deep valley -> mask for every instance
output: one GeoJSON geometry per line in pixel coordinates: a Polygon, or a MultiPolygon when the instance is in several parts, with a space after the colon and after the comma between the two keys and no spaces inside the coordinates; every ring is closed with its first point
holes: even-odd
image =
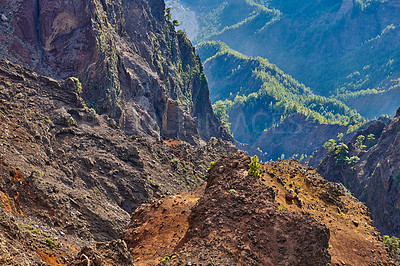
{"type": "Polygon", "coordinates": [[[149,0],[52,0],[0,0],[0,265],[369,265],[400,265],[400,163],[399,22],[397,1],[368,0],[312,1],[239,0],[235,1],[149,0]]]}

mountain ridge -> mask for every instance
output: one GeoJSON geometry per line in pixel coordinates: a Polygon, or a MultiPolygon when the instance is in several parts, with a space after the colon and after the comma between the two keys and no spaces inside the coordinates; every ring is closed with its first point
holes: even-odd
{"type": "Polygon", "coordinates": [[[338,100],[316,95],[307,87],[285,73],[267,60],[259,57],[254,58],[246,56],[230,49],[227,45],[220,42],[203,42],[195,47],[204,63],[204,71],[208,77],[210,90],[210,97],[214,104],[214,109],[217,115],[230,130],[237,141],[252,146],[246,149],[249,153],[259,155],[264,161],[281,158],[283,153],[287,158],[296,155],[300,157],[309,156],[331,138],[335,138],[340,134],[356,130],[366,122],[355,110],[350,108],[338,100]],[[260,149],[262,155],[256,152],[260,149]]]}
{"type": "MultiPolygon", "coordinates": [[[[201,60],[183,31],[176,31],[177,24],[162,0],[66,0],[11,0],[0,3],[0,55],[11,60],[0,59],[0,265],[127,265],[258,264],[377,265],[394,264],[394,253],[373,225],[368,208],[353,197],[344,186],[326,181],[312,167],[301,165],[297,160],[283,160],[261,164],[235,148],[228,133],[228,122],[225,110],[221,104],[212,109],[207,82],[201,60]]],[[[311,90],[285,74],[265,59],[244,57],[235,52],[236,60],[244,60],[257,65],[254,71],[248,71],[248,83],[254,82],[254,87],[237,88],[237,100],[247,104],[272,98],[272,110],[279,111],[273,129],[284,132],[277,140],[269,136],[270,132],[263,132],[259,142],[273,144],[286,141],[293,148],[296,137],[291,139],[285,134],[300,128],[311,128],[313,139],[320,142],[321,122],[325,120],[335,130],[356,129],[363,120],[358,114],[338,101],[313,94],[311,90]],[[260,90],[254,90],[261,84],[266,85],[260,90]],[[347,125],[339,127],[338,120],[347,125]]],[[[250,9],[238,9],[239,0],[234,2],[236,12],[252,18],[227,30],[238,29],[249,22],[262,23],[263,16],[275,15],[275,10],[266,9],[262,0],[245,0],[250,9]]],[[[361,3],[362,10],[374,10],[374,3],[361,3]]],[[[256,120],[253,129],[262,131],[263,121],[256,120]]],[[[306,138],[296,146],[311,142],[306,138]]],[[[369,137],[365,145],[375,144],[369,137]]]]}
{"type": "Polygon", "coordinates": [[[393,115],[397,109],[398,93],[393,93],[392,86],[397,90],[399,54],[397,48],[399,36],[398,3],[394,1],[313,1],[306,4],[296,0],[283,2],[272,0],[246,1],[242,0],[229,3],[222,1],[203,1],[179,0],[182,5],[194,11],[199,22],[200,32],[209,32],[209,34],[200,33],[194,40],[196,44],[205,41],[222,41],[235,50],[249,56],[259,56],[264,57],[300,82],[306,84],[316,94],[340,99],[352,108],[356,108],[359,113],[369,119],[385,114],[393,115]],[[377,100],[376,94],[388,101],[386,109],[372,103],[377,100]],[[364,102],[372,104],[372,108],[362,108],[364,102]],[[231,11],[235,8],[243,12],[237,13],[231,11]]]}

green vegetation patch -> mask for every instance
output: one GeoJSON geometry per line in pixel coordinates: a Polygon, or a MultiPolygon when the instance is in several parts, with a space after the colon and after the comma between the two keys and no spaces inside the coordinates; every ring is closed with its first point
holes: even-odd
{"type": "Polygon", "coordinates": [[[261,166],[258,162],[258,158],[255,154],[253,158],[252,156],[252,160],[250,164],[249,165],[249,169],[248,171],[249,175],[254,176],[252,177],[259,178],[261,175],[260,170],[261,166]]]}
{"type": "Polygon", "coordinates": [[[46,245],[47,245],[52,248],[55,247],[55,242],[51,239],[50,238],[46,238],[44,241],[46,245]]]}
{"type": "Polygon", "coordinates": [[[383,241],[384,245],[388,248],[390,253],[393,255],[398,256],[400,252],[399,245],[400,241],[399,238],[398,238],[394,236],[391,237],[387,235],[384,235],[383,237],[383,241]]]}
{"type": "MultiPolygon", "coordinates": [[[[236,125],[231,125],[229,119],[234,111],[240,109],[244,115],[244,121],[251,134],[256,137],[260,135],[265,131],[277,125],[292,114],[300,114],[321,124],[335,124],[347,126],[349,131],[357,130],[366,121],[362,116],[339,100],[316,95],[307,87],[282,71],[276,66],[260,56],[255,58],[246,56],[231,49],[223,42],[210,41],[197,45],[196,49],[205,63],[205,70],[210,81],[210,95],[215,113],[225,127],[232,129],[236,125]],[[262,111],[262,115],[254,116],[262,111]]],[[[253,144],[241,139],[237,141],[253,144]]],[[[237,132],[232,131],[233,135],[237,132]]]]}

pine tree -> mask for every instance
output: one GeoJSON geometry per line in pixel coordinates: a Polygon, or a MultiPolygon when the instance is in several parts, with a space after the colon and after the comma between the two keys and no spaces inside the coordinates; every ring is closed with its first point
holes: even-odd
{"type": "Polygon", "coordinates": [[[358,136],[354,145],[357,148],[361,150],[365,149],[366,147],[363,143],[364,139],[365,141],[365,136],[361,135],[359,136],[358,136]]]}
{"type": "Polygon", "coordinates": [[[166,20],[170,22],[172,20],[171,9],[170,7],[167,7],[165,11],[166,13],[165,14],[165,18],[168,19],[166,20]]]}
{"type": "Polygon", "coordinates": [[[252,159],[251,163],[249,164],[249,168],[248,173],[254,177],[257,178],[261,177],[260,176],[260,169],[261,165],[258,162],[258,157],[256,154],[252,159]]]}

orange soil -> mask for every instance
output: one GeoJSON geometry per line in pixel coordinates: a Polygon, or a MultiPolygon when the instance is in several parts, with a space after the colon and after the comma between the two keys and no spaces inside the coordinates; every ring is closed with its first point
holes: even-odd
{"type": "Polygon", "coordinates": [[[12,181],[17,182],[22,181],[24,179],[23,176],[19,170],[15,169],[15,173],[14,180],[12,181]]]}
{"type": "Polygon", "coordinates": [[[182,142],[181,141],[172,139],[166,139],[168,140],[164,140],[164,143],[168,146],[170,147],[178,145],[182,142]]]}
{"type": "Polygon", "coordinates": [[[191,209],[199,199],[201,194],[197,188],[197,191],[182,194],[161,199],[160,204],[156,209],[151,212],[146,212],[145,223],[141,225],[137,234],[135,243],[139,243],[130,250],[134,260],[135,265],[157,265],[161,260],[167,256],[173,256],[174,250],[177,245],[184,236],[189,227],[188,218],[191,209]]]}
{"type": "Polygon", "coordinates": [[[49,254],[48,251],[41,250],[37,250],[36,252],[40,257],[42,261],[47,263],[51,265],[58,266],[62,266],[67,265],[61,261],[63,260],[53,254],[49,254]]]}
{"type": "Polygon", "coordinates": [[[283,162],[270,163],[262,166],[262,168],[277,175],[286,183],[285,187],[277,181],[277,178],[272,177],[267,174],[262,174],[262,181],[268,186],[273,187],[276,193],[276,200],[280,206],[284,206],[288,210],[300,213],[305,212],[309,214],[320,223],[325,225],[330,231],[330,251],[333,264],[358,265],[356,266],[371,265],[371,262],[387,262],[383,245],[372,235],[377,233],[369,217],[362,213],[362,203],[353,200],[348,196],[342,196],[341,199],[345,204],[347,210],[341,210],[335,205],[326,203],[321,195],[323,187],[318,188],[306,183],[305,174],[313,179],[316,185],[321,179],[314,169],[301,173],[296,169],[299,167],[305,170],[306,168],[293,161],[293,165],[288,164],[284,165],[283,162]],[[298,195],[304,206],[300,209],[297,204],[286,201],[285,194],[291,189],[296,187],[301,191],[298,195]],[[352,221],[356,221],[360,224],[357,227],[352,221]],[[278,171],[272,166],[279,165],[278,171]],[[308,208],[309,204],[312,208],[308,208]]]}
{"type": "Polygon", "coordinates": [[[13,209],[11,203],[8,198],[6,194],[4,192],[0,191],[0,195],[3,203],[7,211],[12,213],[13,211],[13,209]]]}

